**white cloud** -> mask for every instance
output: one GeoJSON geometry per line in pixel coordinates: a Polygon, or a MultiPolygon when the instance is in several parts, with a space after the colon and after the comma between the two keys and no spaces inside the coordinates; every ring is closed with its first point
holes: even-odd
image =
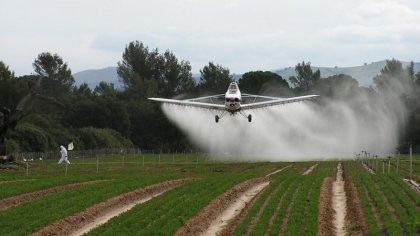
{"type": "Polygon", "coordinates": [[[83,69],[111,66],[121,59],[122,51],[128,43],[135,40],[141,41],[150,48],[159,48],[160,51],[171,50],[181,59],[190,61],[195,73],[211,60],[230,68],[231,72],[240,73],[256,69],[268,70],[286,66],[292,66],[301,60],[311,61],[313,65],[331,66],[335,65],[344,66],[358,65],[366,61],[383,59],[387,55],[403,60],[420,60],[416,52],[420,51],[419,39],[420,33],[420,1],[410,0],[391,1],[369,0],[342,1],[328,0],[317,1],[301,0],[293,1],[277,0],[185,0],[175,1],[167,0],[145,1],[124,0],[117,2],[109,0],[99,1],[66,0],[58,2],[50,0],[32,1],[19,1],[5,0],[0,9],[0,20],[2,24],[2,34],[0,38],[0,58],[20,75],[32,70],[31,64],[38,53],[45,51],[61,53],[64,59],[68,59],[69,65],[75,72],[83,69]]]}

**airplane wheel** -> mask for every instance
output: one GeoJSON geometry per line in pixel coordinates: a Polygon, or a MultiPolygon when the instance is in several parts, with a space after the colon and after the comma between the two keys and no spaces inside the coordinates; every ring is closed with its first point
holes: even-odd
{"type": "Polygon", "coordinates": [[[215,117],[215,122],[218,123],[219,121],[219,116],[217,114],[215,117]]]}
{"type": "Polygon", "coordinates": [[[252,115],[250,113],[248,116],[248,121],[251,122],[252,120],[252,115]]]}

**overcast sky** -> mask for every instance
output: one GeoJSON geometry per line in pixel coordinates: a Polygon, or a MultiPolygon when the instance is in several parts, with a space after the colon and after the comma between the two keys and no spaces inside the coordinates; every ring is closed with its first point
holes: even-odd
{"type": "Polygon", "coordinates": [[[110,66],[116,66],[121,59],[123,50],[129,42],[139,40],[151,49],[158,48],[161,53],[169,49],[181,60],[187,60],[192,64],[192,72],[196,73],[211,61],[230,69],[231,73],[240,73],[256,70],[272,70],[295,65],[303,60],[308,61],[315,66],[356,66],[375,61],[394,58],[405,61],[420,62],[420,0],[414,0],[218,0],[63,0],[2,0],[0,8],[0,59],[18,76],[34,72],[32,64],[37,55],[43,52],[57,53],[67,62],[73,73],[88,69],[98,69],[110,66]]]}

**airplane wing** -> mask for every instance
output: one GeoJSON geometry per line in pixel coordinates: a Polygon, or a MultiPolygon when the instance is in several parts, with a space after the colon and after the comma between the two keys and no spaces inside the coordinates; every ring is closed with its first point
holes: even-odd
{"type": "Polygon", "coordinates": [[[148,98],[151,100],[165,103],[178,105],[183,106],[197,107],[202,108],[216,110],[225,110],[226,108],[223,102],[222,96],[223,97],[224,96],[222,93],[221,95],[217,95],[204,97],[195,98],[183,100],[170,99],[160,98],[148,98]]]}
{"type": "Polygon", "coordinates": [[[245,110],[249,109],[260,108],[271,106],[284,104],[303,101],[313,99],[319,96],[320,95],[309,95],[296,97],[286,98],[263,96],[247,94],[242,94],[243,102],[241,106],[241,110],[245,110]],[[246,105],[245,103],[246,100],[246,105]]]}

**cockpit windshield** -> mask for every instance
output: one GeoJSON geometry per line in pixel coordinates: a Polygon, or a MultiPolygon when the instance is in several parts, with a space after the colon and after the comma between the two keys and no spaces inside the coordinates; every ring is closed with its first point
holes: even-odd
{"type": "Polygon", "coordinates": [[[230,84],[229,89],[229,93],[231,94],[235,94],[236,93],[238,88],[237,89],[237,84],[233,82],[233,83],[230,84]]]}

